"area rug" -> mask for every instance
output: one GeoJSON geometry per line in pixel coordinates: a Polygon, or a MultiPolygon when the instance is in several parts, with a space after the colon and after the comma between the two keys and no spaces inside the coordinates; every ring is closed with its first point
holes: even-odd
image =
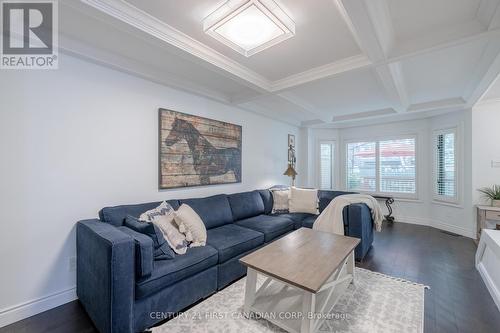
{"type": "MultiPolygon", "coordinates": [[[[393,332],[398,333],[422,333],[424,325],[424,293],[426,286],[356,267],[356,277],[354,285],[350,285],[323,324],[319,328],[318,332],[355,333],[393,332]]],[[[230,332],[240,333],[281,332],[285,331],[261,317],[248,319],[242,315],[245,285],[245,277],[183,313],[178,314],[172,319],[160,326],[153,328],[153,333],[230,332]]],[[[266,279],[259,275],[258,286],[266,279]]]]}

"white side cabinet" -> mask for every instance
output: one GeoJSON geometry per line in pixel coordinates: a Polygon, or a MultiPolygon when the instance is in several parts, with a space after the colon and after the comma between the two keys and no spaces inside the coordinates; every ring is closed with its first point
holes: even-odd
{"type": "Polygon", "coordinates": [[[498,308],[500,311],[500,230],[496,230],[482,229],[481,236],[475,258],[476,268],[479,272],[498,308]]]}

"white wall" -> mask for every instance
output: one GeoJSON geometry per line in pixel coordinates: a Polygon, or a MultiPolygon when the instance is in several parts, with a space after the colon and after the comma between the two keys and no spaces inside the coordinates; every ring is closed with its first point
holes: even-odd
{"type": "Polygon", "coordinates": [[[418,199],[397,199],[393,206],[396,219],[401,222],[429,225],[470,237],[474,235],[473,231],[474,227],[470,191],[471,183],[471,110],[466,110],[430,118],[406,121],[391,122],[379,125],[354,127],[335,129],[310,129],[302,134],[303,140],[308,140],[307,149],[302,148],[302,153],[308,155],[300,157],[307,160],[307,177],[304,181],[309,186],[318,186],[317,146],[320,140],[332,140],[336,142],[335,157],[335,188],[342,190],[346,190],[345,163],[345,142],[353,140],[373,140],[404,135],[417,135],[417,185],[418,199]],[[432,135],[435,130],[449,127],[459,127],[459,149],[460,155],[458,159],[459,167],[461,171],[460,182],[462,196],[459,205],[448,205],[437,203],[433,200],[433,157],[434,151],[432,135]]]}
{"type": "Polygon", "coordinates": [[[205,196],[261,188],[278,183],[289,183],[289,178],[282,176],[287,164],[287,133],[295,134],[300,148],[299,132],[297,128],[236,108],[165,87],[112,70],[63,55],[60,60],[60,69],[56,71],[2,71],[0,75],[0,157],[0,212],[2,220],[0,227],[0,327],[75,298],[75,272],[69,268],[70,258],[75,257],[75,222],[81,219],[96,217],[99,209],[105,206],[168,199],[205,196]],[[157,111],[161,107],[243,125],[243,183],[237,184],[164,191],[157,190],[157,111]]]}
{"type": "Polygon", "coordinates": [[[482,187],[489,187],[495,184],[500,184],[500,168],[496,167],[492,167],[492,161],[500,162],[500,132],[499,128],[500,120],[500,101],[484,103],[473,108],[472,117],[472,130],[473,144],[472,159],[473,163],[472,168],[472,190],[473,200],[475,204],[485,204],[477,190],[482,187]]]}

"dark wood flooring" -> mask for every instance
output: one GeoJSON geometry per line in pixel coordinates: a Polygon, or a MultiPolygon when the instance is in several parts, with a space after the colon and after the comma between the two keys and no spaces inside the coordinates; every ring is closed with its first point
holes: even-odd
{"type": "MultiPolygon", "coordinates": [[[[500,315],[479,274],[474,267],[475,244],[470,239],[446,233],[433,228],[400,223],[385,225],[382,233],[376,233],[374,245],[363,262],[357,264],[357,266],[428,285],[432,288],[426,291],[425,300],[425,333],[466,333],[491,333],[500,332],[500,315]]],[[[90,320],[79,303],[75,301],[0,329],[0,333],[24,333],[55,332],[59,333],[80,332],[97,332],[90,320]]]]}

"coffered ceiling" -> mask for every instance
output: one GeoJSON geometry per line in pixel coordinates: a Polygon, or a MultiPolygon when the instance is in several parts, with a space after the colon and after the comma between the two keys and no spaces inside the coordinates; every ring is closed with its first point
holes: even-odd
{"type": "Polygon", "coordinates": [[[307,126],[346,126],[360,122],[424,116],[470,107],[478,101],[500,72],[500,0],[275,0],[295,24],[295,36],[249,57],[244,56],[209,36],[203,30],[203,19],[226,1],[218,0],[68,0],[60,3],[60,46],[62,51],[148,79],[214,99],[293,124],[307,126]]]}

